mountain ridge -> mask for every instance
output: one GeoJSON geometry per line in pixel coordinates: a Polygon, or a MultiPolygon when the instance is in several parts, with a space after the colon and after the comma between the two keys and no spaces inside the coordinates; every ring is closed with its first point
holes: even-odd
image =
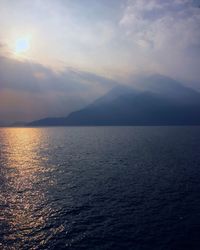
{"type": "Polygon", "coordinates": [[[47,118],[31,122],[27,126],[82,126],[125,125],[200,125],[200,94],[199,92],[184,86],[173,79],[162,76],[154,76],[153,78],[149,78],[150,83],[150,87],[145,90],[119,85],[112,89],[106,94],[84,108],[71,113],[67,117],[53,118],[47,118]],[[159,88],[153,88],[153,84],[159,88]],[[152,84],[151,82],[154,77],[154,81],[152,84]],[[164,87],[162,88],[162,83],[164,87]]]}

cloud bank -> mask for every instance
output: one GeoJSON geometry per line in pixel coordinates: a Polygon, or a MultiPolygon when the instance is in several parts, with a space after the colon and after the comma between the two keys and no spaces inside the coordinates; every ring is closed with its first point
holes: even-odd
{"type": "Polygon", "coordinates": [[[125,34],[125,39],[132,47],[131,61],[137,66],[144,67],[141,65],[145,65],[145,69],[159,72],[183,79],[198,81],[200,80],[198,66],[200,62],[200,10],[198,5],[191,1],[173,0],[164,1],[156,0],[152,0],[148,1],[144,0],[129,0],[119,23],[121,28],[125,34]],[[135,60],[136,57],[139,60],[135,60]]]}
{"type": "Polygon", "coordinates": [[[66,69],[60,72],[55,72],[49,68],[45,67],[42,65],[34,63],[22,62],[4,57],[0,57],[0,114],[1,120],[11,121],[15,120],[16,121],[21,120],[28,121],[48,116],[64,116],[74,110],[78,109],[87,104],[116,84],[115,81],[91,73],[73,69],[66,69]]]}

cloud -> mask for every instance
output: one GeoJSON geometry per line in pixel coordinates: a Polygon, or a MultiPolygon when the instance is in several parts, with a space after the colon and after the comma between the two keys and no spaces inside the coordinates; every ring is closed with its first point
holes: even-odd
{"type": "Polygon", "coordinates": [[[183,1],[175,0],[162,1],[158,0],[129,0],[122,16],[119,22],[119,27],[125,32],[125,39],[132,43],[132,52],[138,54],[134,48],[134,47],[143,52],[137,56],[141,56],[144,59],[141,63],[149,64],[150,65],[154,64],[152,69],[174,75],[182,78],[199,80],[200,78],[198,70],[194,65],[196,62],[200,63],[199,57],[200,53],[200,9],[191,1],[187,0],[183,1]],[[196,53],[191,54],[191,50],[196,51],[196,53]]]}
{"type": "Polygon", "coordinates": [[[195,65],[199,63],[200,31],[199,27],[200,23],[200,11],[197,0],[108,0],[97,1],[89,0],[65,1],[61,0],[55,1],[41,0],[31,1],[20,0],[16,2],[1,0],[0,7],[3,10],[0,19],[3,24],[0,32],[0,36],[6,36],[5,40],[9,45],[10,49],[13,45],[14,41],[22,34],[31,33],[33,38],[31,49],[29,56],[41,64],[54,66],[58,68],[61,63],[69,67],[86,69],[91,72],[97,72],[106,73],[115,78],[129,74],[147,71],[162,73],[187,81],[198,81],[200,78],[198,70],[195,65]]]}
{"type": "Polygon", "coordinates": [[[46,116],[58,116],[65,115],[89,103],[116,84],[117,83],[112,80],[96,74],[68,68],[60,72],[55,72],[51,69],[39,64],[26,61],[22,62],[9,58],[0,56],[0,114],[1,120],[18,119],[29,120],[46,116]]]}

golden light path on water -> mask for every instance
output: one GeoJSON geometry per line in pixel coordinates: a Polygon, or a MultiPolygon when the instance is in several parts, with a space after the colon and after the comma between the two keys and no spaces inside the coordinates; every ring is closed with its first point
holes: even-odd
{"type": "Polygon", "coordinates": [[[1,202],[4,209],[0,217],[0,223],[3,223],[3,227],[7,233],[8,230],[10,234],[5,234],[3,241],[6,244],[2,244],[5,248],[3,249],[21,249],[22,247],[28,246],[30,241],[37,242],[39,248],[38,242],[40,242],[40,247],[60,228],[50,231],[49,235],[46,235],[44,230],[48,223],[49,216],[53,213],[53,209],[49,205],[47,201],[47,188],[55,184],[51,178],[50,180],[47,174],[45,177],[45,172],[52,171],[53,168],[48,165],[48,160],[45,156],[42,156],[42,152],[45,152],[45,142],[41,143],[41,138],[44,138],[43,129],[21,128],[11,128],[6,130],[1,129],[0,138],[1,164],[2,162],[1,171],[2,180],[1,187],[1,202]]]}

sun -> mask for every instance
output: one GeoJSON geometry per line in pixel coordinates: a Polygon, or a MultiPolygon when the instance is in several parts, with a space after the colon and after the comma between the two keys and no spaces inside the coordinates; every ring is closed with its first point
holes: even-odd
{"type": "Polygon", "coordinates": [[[20,37],[22,38],[18,38],[15,43],[15,53],[18,54],[23,54],[30,50],[30,37],[20,37]]]}

